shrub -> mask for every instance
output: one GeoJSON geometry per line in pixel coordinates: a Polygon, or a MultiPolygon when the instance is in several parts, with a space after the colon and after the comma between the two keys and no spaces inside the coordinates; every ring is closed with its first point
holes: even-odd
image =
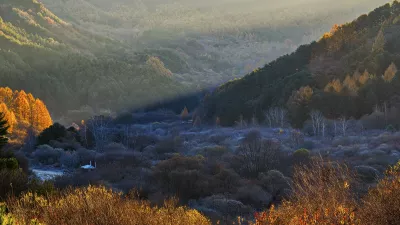
{"type": "Polygon", "coordinates": [[[50,144],[48,143],[52,140],[57,140],[60,138],[65,137],[67,131],[65,127],[58,123],[54,123],[54,124],[42,131],[39,135],[37,139],[37,145],[41,145],[50,144]]]}
{"type": "Polygon", "coordinates": [[[292,144],[293,147],[298,147],[304,144],[304,136],[302,132],[298,130],[292,130],[290,133],[290,140],[292,144]]]}
{"type": "Polygon", "coordinates": [[[0,158],[0,170],[5,169],[11,170],[15,170],[19,168],[18,162],[16,158],[0,158]]]}
{"type": "Polygon", "coordinates": [[[157,139],[155,136],[145,135],[140,135],[135,137],[134,136],[133,145],[129,147],[133,147],[137,150],[141,151],[148,146],[156,144],[158,140],[157,139]]]}
{"type": "Polygon", "coordinates": [[[245,206],[242,202],[232,199],[230,199],[223,195],[213,195],[199,200],[199,204],[201,208],[211,209],[216,211],[224,216],[236,217],[238,215],[243,215],[250,214],[251,210],[251,208],[247,206],[245,206]]]}
{"type": "Polygon", "coordinates": [[[202,150],[201,153],[203,155],[206,157],[214,158],[218,158],[225,154],[229,152],[229,149],[227,147],[223,146],[215,146],[213,147],[208,147],[202,150]]]}
{"type": "Polygon", "coordinates": [[[320,159],[314,159],[310,165],[297,166],[294,173],[293,189],[293,193],[288,200],[284,200],[277,211],[274,207],[265,212],[256,214],[256,221],[255,225],[292,224],[299,225],[306,224],[315,225],[320,224],[324,225],[335,224],[359,224],[354,214],[357,205],[352,195],[351,187],[354,176],[346,167],[332,162],[325,162],[320,159]]]}
{"type": "Polygon", "coordinates": [[[280,171],[276,170],[270,170],[265,174],[261,174],[259,177],[260,182],[263,187],[271,194],[276,198],[278,198],[279,201],[281,197],[285,197],[286,193],[290,188],[290,183],[291,183],[290,179],[284,176],[280,171]]]}
{"type": "Polygon", "coordinates": [[[362,166],[356,166],[355,169],[357,173],[358,176],[365,182],[372,183],[370,182],[375,182],[378,180],[380,172],[374,168],[369,166],[365,166],[361,165],[362,166]]]}
{"type": "Polygon", "coordinates": [[[376,188],[370,190],[367,196],[363,200],[363,205],[360,212],[360,215],[362,223],[360,224],[372,224],[376,225],[393,224],[398,224],[400,220],[400,162],[395,165],[396,166],[391,167],[386,171],[386,175],[378,184],[376,188]]]}
{"type": "Polygon", "coordinates": [[[351,138],[347,137],[338,137],[340,138],[335,138],[332,143],[332,146],[336,147],[341,146],[348,146],[354,144],[354,143],[351,138]]]}
{"type": "Polygon", "coordinates": [[[153,207],[148,202],[135,199],[129,198],[104,187],[100,187],[88,186],[89,187],[65,191],[65,192],[47,197],[41,197],[33,193],[28,193],[18,199],[10,199],[7,204],[11,213],[19,223],[24,224],[33,218],[37,218],[38,222],[46,224],[63,224],[67,225],[84,224],[109,224],[124,225],[145,224],[149,225],[168,224],[185,225],[190,224],[203,225],[207,225],[211,224],[209,220],[195,210],[191,210],[184,207],[177,207],[177,200],[172,200],[166,201],[162,207],[153,207]]]}
{"type": "Polygon", "coordinates": [[[240,187],[235,195],[235,199],[238,200],[247,205],[251,205],[251,206],[259,208],[268,206],[272,200],[272,195],[263,190],[260,186],[256,185],[250,185],[252,184],[248,185],[247,185],[240,187]]]}
{"type": "Polygon", "coordinates": [[[280,143],[276,141],[272,140],[263,140],[259,131],[255,130],[248,133],[240,145],[237,152],[240,159],[242,165],[240,169],[244,175],[249,176],[257,177],[260,172],[265,172],[269,170],[274,168],[278,163],[280,155],[280,143]]]}
{"type": "Polygon", "coordinates": [[[50,165],[53,164],[58,163],[60,158],[64,151],[65,150],[59,149],[53,149],[51,146],[47,145],[40,145],[33,154],[33,157],[39,162],[46,165],[50,165]]]}
{"type": "Polygon", "coordinates": [[[306,163],[308,162],[311,156],[311,154],[309,150],[304,148],[303,148],[296,150],[293,154],[293,161],[295,164],[299,164],[306,163]]]}
{"type": "Polygon", "coordinates": [[[228,138],[228,136],[221,134],[215,134],[217,135],[213,135],[209,136],[209,140],[207,140],[211,143],[213,143],[219,145],[228,138]]]}
{"type": "Polygon", "coordinates": [[[108,144],[104,147],[104,151],[107,152],[125,151],[127,150],[126,148],[123,144],[119,143],[117,143],[113,142],[108,144]]]}
{"type": "Polygon", "coordinates": [[[310,149],[310,150],[314,149],[314,145],[315,145],[313,141],[304,141],[304,142],[301,146],[301,148],[310,149]]]}
{"type": "Polygon", "coordinates": [[[21,192],[26,190],[28,186],[28,179],[27,175],[20,170],[15,170],[3,169],[1,170],[0,171],[0,200],[4,200],[9,195],[19,195],[21,192]]]}
{"type": "Polygon", "coordinates": [[[166,139],[161,141],[158,143],[157,143],[155,148],[156,152],[160,154],[167,153],[175,152],[179,149],[178,148],[182,146],[183,142],[183,140],[179,137],[181,136],[174,136],[176,137],[166,139]]]}
{"type": "Polygon", "coordinates": [[[19,152],[15,152],[14,155],[15,158],[18,162],[19,168],[21,168],[24,173],[28,173],[29,171],[29,163],[28,159],[22,152],[18,151],[19,152]]]}
{"type": "Polygon", "coordinates": [[[396,132],[396,128],[392,125],[387,125],[389,126],[386,126],[385,130],[389,132],[396,132]]]}
{"type": "Polygon", "coordinates": [[[367,129],[385,129],[385,123],[381,121],[385,121],[385,116],[383,112],[375,112],[369,115],[364,116],[359,120],[361,121],[364,128],[367,129]]]}
{"type": "Polygon", "coordinates": [[[88,150],[83,148],[79,149],[76,152],[79,162],[79,164],[84,165],[88,164],[91,161],[95,161],[96,157],[96,152],[92,150],[88,150]]]}
{"type": "Polygon", "coordinates": [[[74,168],[78,166],[79,165],[79,161],[78,154],[74,152],[68,151],[64,151],[66,152],[63,152],[59,160],[60,164],[68,168],[74,168]]]}

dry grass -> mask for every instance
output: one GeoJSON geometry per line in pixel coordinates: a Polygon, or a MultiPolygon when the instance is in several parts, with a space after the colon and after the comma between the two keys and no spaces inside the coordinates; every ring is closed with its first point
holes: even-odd
{"type": "Polygon", "coordinates": [[[313,162],[311,167],[304,167],[297,168],[295,172],[294,191],[293,195],[277,209],[273,207],[264,212],[255,214],[256,221],[251,225],[273,225],[277,224],[304,225],[329,225],[333,224],[354,225],[381,225],[400,224],[400,162],[395,166],[391,167],[387,170],[386,175],[378,184],[377,187],[371,189],[367,195],[359,201],[352,195],[351,188],[353,177],[352,173],[344,166],[329,162],[327,163],[318,160],[313,162]]]}
{"type": "Polygon", "coordinates": [[[12,216],[20,224],[25,224],[33,220],[37,221],[44,224],[66,225],[87,224],[106,225],[110,224],[123,225],[138,225],[142,224],[151,225],[161,224],[176,225],[185,225],[189,224],[198,225],[206,225],[210,224],[209,220],[195,210],[190,210],[186,208],[177,206],[175,200],[166,201],[163,207],[153,207],[147,202],[124,196],[111,190],[101,187],[90,186],[86,188],[71,189],[63,193],[46,197],[38,196],[32,193],[28,193],[24,195],[19,199],[10,199],[7,204],[12,216]]]}
{"type": "Polygon", "coordinates": [[[293,193],[289,200],[284,201],[281,206],[277,209],[273,207],[268,211],[255,215],[257,220],[254,225],[275,224],[317,225],[346,224],[356,224],[356,219],[353,212],[356,208],[356,202],[355,202],[350,189],[350,184],[353,179],[353,175],[347,167],[333,162],[325,162],[320,159],[314,159],[309,166],[300,166],[296,168],[294,176],[293,189],[293,193]]]}
{"type": "MultiPolygon", "coordinates": [[[[277,208],[273,207],[264,212],[255,214],[256,221],[250,225],[330,225],[334,224],[351,225],[377,225],[400,224],[400,162],[387,170],[385,178],[379,181],[378,185],[370,190],[368,194],[361,199],[357,199],[352,189],[356,186],[354,174],[344,165],[319,159],[313,159],[310,164],[297,167],[293,178],[292,195],[277,208]]],[[[205,225],[211,224],[210,220],[203,216],[197,211],[177,206],[175,199],[166,201],[163,207],[151,206],[149,202],[139,200],[131,195],[125,196],[102,187],[89,186],[85,188],[70,189],[62,193],[54,194],[47,197],[42,197],[32,193],[26,194],[19,198],[10,199],[7,204],[10,214],[0,213],[0,219],[12,220],[14,224],[26,224],[33,221],[37,224],[97,224],[138,225],[142,224],[151,225],[160,224],[179,225],[194,224],[205,225]]]]}
{"type": "Polygon", "coordinates": [[[395,166],[391,167],[387,170],[386,175],[378,184],[376,188],[370,190],[369,194],[364,198],[363,205],[359,213],[364,225],[365,224],[370,225],[396,224],[400,224],[400,161],[395,166]]]}

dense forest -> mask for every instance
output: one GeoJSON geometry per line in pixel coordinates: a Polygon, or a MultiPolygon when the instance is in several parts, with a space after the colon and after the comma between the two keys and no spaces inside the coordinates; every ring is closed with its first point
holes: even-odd
{"type": "Polygon", "coordinates": [[[361,16],[352,22],[334,26],[330,32],[324,34],[321,39],[310,44],[301,46],[291,54],[283,56],[261,68],[255,70],[251,73],[244,77],[227,83],[218,88],[212,95],[206,97],[205,104],[205,116],[209,118],[219,117],[223,125],[231,125],[242,117],[248,121],[253,117],[264,119],[265,113],[270,107],[277,106],[287,108],[290,114],[292,126],[301,127],[308,118],[309,112],[313,110],[320,110],[328,119],[337,119],[341,117],[352,118],[359,118],[374,111],[388,112],[395,111],[398,103],[399,87],[399,75],[396,66],[400,66],[399,44],[400,8],[400,3],[394,0],[393,4],[387,4],[367,14],[361,16]]]}

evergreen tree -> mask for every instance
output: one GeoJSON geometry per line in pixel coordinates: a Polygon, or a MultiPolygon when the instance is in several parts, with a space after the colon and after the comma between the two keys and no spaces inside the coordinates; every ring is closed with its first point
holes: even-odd
{"type": "Polygon", "coordinates": [[[6,121],[4,113],[1,112],[0,115],[0,149],[2,149],[8,142],[7,133],[8,135],[8,128],[7,121],[6,121]]]}

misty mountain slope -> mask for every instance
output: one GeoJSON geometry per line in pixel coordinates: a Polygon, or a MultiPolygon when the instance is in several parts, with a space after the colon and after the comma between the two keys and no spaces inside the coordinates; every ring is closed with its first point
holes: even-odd
{"type": "MultiPolygon", "coordinates": [[[[256,116],[261,119],[264,111],[270,107],[275,105],[288,107],[293,110],[293,114],[303,115],[304,110],[317,109],[323,111],[328,118],[336,118],[340,116],[353,117],[358,117],[371,112],[375,105],[379,106],[389,103],[391,98],[398,94],[397,78],[395,65],[400,66],[400,50],[399,46],[400,28],[400,5],[396,0],[392,5],[387,4],[349,23],[335,27],[318,41],[310,44],[301,46],[293,53],[282,57],[256,70],[240,79],[229,82],[218,88],[206,101],[206,117],[211,118],[219,117],[224,125],[232,124],[242,115],[247,119],[256,116]],[[312,89],[299,89],[307,86],[312,89]],[[381,76],[389,74],[389,78],[381,76]]],[[[305,118],[299,120],[299,127],[305,118]]]]}
{"type": "Polygon", "coordinates": [[[172,98],[181,93],[186,93],[185,88],[176,81],[158,58],[143,54],[125,53],[126,45],[114,40],[98,35],[92,34],[61,19],[36,0],[6,0],[0,2],[0,75],[1,85],[16,89],[22,89],[32,93],[44,100],[52,113],[59,115],[71,109],[77,109],[83,106],[87,105],[97,110],[104,108],[114,110],[130,107],[138,107],[159,101],[165,98],[172,98]]]}
{"type": "Polygon", "coordinates": [[[42,0],[46,6],[55,12],[62,18],[70,21],[77,26],[94,33],[125,42],[135,51],[144,51],[149,54],[160,57],[165,64],[180,82],[200,88],[208,88],[250,72],[255,68],[260,67],[282,55],[292,52],[300,45],[307,43],[321,36],[323,32],[336,23],[343,23],[388,1],[385,0],[340,1],[333,4],[327,0],[280,1],[248,0],[189,1],[175,0],[160,1],[154,0],[134,0],[130,1],[122,0],[113,1],[95,0],[42,0]],[[331,5],[327,11],[327,4],[331,5]]]}

